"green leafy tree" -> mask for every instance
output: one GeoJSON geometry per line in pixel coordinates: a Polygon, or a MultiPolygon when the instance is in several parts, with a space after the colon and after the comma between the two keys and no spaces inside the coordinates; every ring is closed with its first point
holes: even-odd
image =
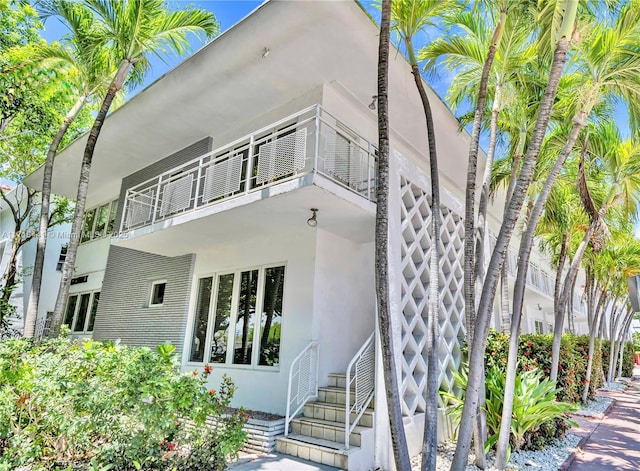
{"type": "Polygon", "coordinates": [[[94,46],[101,48],[108,45],[114,62],[118,64],[117,69],[105,93],[88,136],[83,155],[70,240],[54,312],[51,334],[57,336],[63,317],[63,310],[68,294],[78,249],[94,151],[105,119],[116,96],[128,80],[141,80],[149,66],[148,57],[155,54],[172,53],[183,56],[190,48],[188,37],[192,34],[210,37],[218,32],[218,25],[212,13],[191,7],[186,7],[180,10],[170,10],[164,0],[84,0],[77,5],[92,12],[94,16],[94,46]]]}

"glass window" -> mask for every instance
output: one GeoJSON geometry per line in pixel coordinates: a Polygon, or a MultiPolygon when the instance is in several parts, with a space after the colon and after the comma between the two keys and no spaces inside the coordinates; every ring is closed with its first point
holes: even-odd
{"type": "Polygon", "coordinates": [[[150,306],[154,306],[163,305],[164,301],[165,294],[166,288],[166,281],[158,281],[152,283],[151,293],[150,306]]]}
{"type": "Polygon", "coordinates": [[[190,361],[197,362],[204,362],[205,345],[207,336],[207,330],[211,297],[212,293],[213,277],[208,277],[200,279],[196,309],[196,314],[193,331],[193,338],[191,348],[190,361]]]}
{"type": "Polygon", "coordinates": [[[81,242],[85,242],[91,239],[92,232],[94,224],[95,219],[95,215],[96,209],[91,209],[85,213],[83,222],[83,226],[81,238],[81,242]]]}
{"type": "Polygon", "coordinates": [[[74,318],[77,301],[78,296],[69,296],[67,304],[67,309],[65,315],[64,323],[70,327],[71,327],[74,318]]]}
{"type": "Polygon", "coordinates": [[[279,360],[282,318],[284,274],[285,266],[268,268],[265,270],[264,285],[264,293],[260,323],[261,327],[260,348],[259,364],[265,366],[279,366],[279,360]]]}
{"type": "Polygon", "coordinates": [[[76,320],[72,330],[75,332],[83,332],[84,330],[89,304],[91,293],[86,293],[81,295],[80,300],[78,312],[76,316],[76,320]]]}
{"type": "Polygon", "coordinates": [[[116,215],[118,206],[118,201],[116,200],[111,203],[110,210],[109,219],[107,227],[106,235],[112,235],[114,230],[115,224],[116,215]]]}
{"type": "Polygon", "coordinates": [[[216,305],[211,344],[211,356],[210,361],[213,363],[225,363],[227,354],[228,344],[228,335],[231,313],[231,307],[233,299],[234,273],[219,276],[218,283],[218,291],[216,299],[216,305]]]}
{"type": "Polygon", "coordinates": [[[66,258],[68,247],[67,245],[62,245],[64,246],[61,246],[59,258],[58,263],[57,261],[56,271],[61,271],[64,265],[66,258]]]}
{"type": "Polygon", "coordinates": [[[100,292],[95,292],[93,296],[91,311],[87,328],[87,331],[92,332],[94,327],[95,319],[99,302],[100,292]]]}
{"type": "Polygon", "coordinates": [[[258,270],[247,271],[242,272],[238,308],[235,327],[234,350],[233,364],[251,364],[252,349],[257,288],[258,270]]]}
{"type": "Polygon", "coordinates": [[[95,227],[92,238],[94,239],[103,237],[105,234],[105,230],[107,226],[109,215],[109,204],[105,204],[96,210],[95,223],[95,227]]]}

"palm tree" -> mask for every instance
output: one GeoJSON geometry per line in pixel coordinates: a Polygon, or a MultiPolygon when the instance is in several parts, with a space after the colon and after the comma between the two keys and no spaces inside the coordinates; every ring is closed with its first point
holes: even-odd
{"type": "MultiPolygon", "coordinates": [[[[559,82],[562,75],[577,13],[577,2],[567,2],[564,10],[545,91],[540,104],[535,126],[528,146],[512,196],[509,201],[485,277],[474,326],[474,336],[470,347],[468,380],[455,454],[451,467],[452,471],[462,471],[466,465],[475,414],[478,408],[478,401],[484,373],[483,362],[491,315],[501,268],[505,258],[506,252],[534,172],[535,166],[550,117],[559,82]]],[[[511,397],[505,396],[505,407],[508,400],[513,400],[512,394],[511,397]]]]}
{"type": "Polygon", "coordinates": [[[383,370],[386,386],[386,395],[395,465],[398,470],[409,471],[411,467],[401,409],[400,400],[397,393],[399,389],[395,361],[394,342],[392,330],[388,291],[389,284],[388,265],[388,206],[389,184],[389,129],[388,106],[388,71],[391,7],[391,0],[383,0],[381,4],[381,20],[378,59],[378,88],[377,92],[378,108],[378,128],[379,138],[378,173],[375,244],[376,250],[376,287],[378,302],[378,312],[383,370]]]}
{"type": "Polygon", "coordinates": [[[609,211],[613,206],[620,205],[626,218],[635,215],[640,202],[640,142],[630,139],[622,141],[615,125],[611,123],[603,123],[598,128],[598,150],[597,160],[589,168],[596,168],[600,165],[605,175],[605,181],[599,183],[597,190],[606,192],[600,203],[594,202],[587,180],[583,158],[580,163],[579,184],[582,200],[591,221],[575,254],[568,272],[564,279],[563,286],[558,303],[558,310],[555,314],[554,337],[552,346],[551,379],[555,380],[557,376],[560,346],[563,324],[567,301],[572,294],[572,286],[580,267],[585,250],[598,230],[608,232],[604,219],[609,211]]]}
{"type": "Polygon", "coordinates": [[[49,146],[43,170],[43,177],[38,235],[30,296],[25,318],[24,337],[34,337],[39,304],[49,219],[51,190],[54,160],[60,145],[69,128],[80,113],[91,96],[107,83],[114,69],[109,63],[109,58],[104,49],[96,48],[92,41],[91,32],[94,16],[86,9],[80,7],[75,2],[60,1],[47,4],[41,12],[44,16],[56,15],[68,28],[70,33],[64,40],[64,44],[56,43],[39,47],[33,59],[67,68],[77,94],[77,100],[69,110],[49,146]]]}
{"type": "Polygon", "coordinates": [[[415,84],[419,94],[425,117],[429,159],[431,187],[431,224],[430,228],[431,244],[429,286],[427,350],[427,383],[425,421],[422,455],[422,470],[435,469],[437,453],[437,414],[439,381],[438,362],[437,354],[440,341],[439,324],[440,298],[439,286],[440,236],[441,215],[439,178],[435,131],[431,107],[418,64],[418,60],[413,43],[413,37],[428,26],[433,26],[433,20],[450,10],[455,4],[449,0],[399,0],[393,3],[391,11],[392,28],[398,35],[405,48],[415,84]]]}
{"type": "Polygon", "coordinates": [[[91,11],[94,15],[95,29],[95,43],[99,46],[108,45],[118,65],[116,72],[105,94],[88,137],[83,155],[74,216],[71,232],[74,236],[70,238],[55,307],[51,335],[57,335],[62,319],[63,308],[67,298],[78,248],[94,150],[106,116],[115,97],[122,88],[132,72],[140,80],[148,66],[148,56],[154,54],[173,53],[179,55],[185,54],[190,48],[188,40],[189,34],[203,34],[210,37],[218,32],[218,25],[212,13],[202,10],[189,7],[174,11],[169,10],[164,0],[82,0],[81,7],[91,11]]]}

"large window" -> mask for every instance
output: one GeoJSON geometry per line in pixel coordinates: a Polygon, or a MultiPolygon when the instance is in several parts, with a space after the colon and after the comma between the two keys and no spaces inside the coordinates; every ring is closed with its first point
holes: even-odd
{"type": "Polygon", "coordinates": [[[199,363],[212,363],[268,367],[278,367],[280,362],[280,352],[285,270],[285,266],[269,266],[204,277],[199,280],[195,315],[189,361],[199,363]]]}
{"type": "Polygon", "coordinates": [[[83,220],[83,227],[81,237],[81,242],[87,242],[91,240],[102,238],[112,234],[114,229],[118,200],[113,201],[90,209],[85,212],[83,220]]]}
{"type": "Polygon", "coordinates": [[[65,313],[64,324],[68,325],[73,333],[85,333],[92,332],[94,327],[95,318],[99,301],[100,292],[88,292],[86,293],[74,294],[69,296],[65,313]]]}

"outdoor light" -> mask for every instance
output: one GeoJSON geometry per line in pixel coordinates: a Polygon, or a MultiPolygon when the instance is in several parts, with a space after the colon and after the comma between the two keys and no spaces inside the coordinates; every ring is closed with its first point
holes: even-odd
{"type": "Polygon", "coordinates": [[[312,216],[307,220],[307,224],[311,227],[316,227],[317,225],[317,214],[316,214],[318,210],[317,208],[313,208],[309,209],[312,211],[312,216]]]}
{"type": "Polygon", "coordinates": [[[268,47],[264,47],[262,54],[262,58],[267,58],[270,53],[270,49],[268,47]]]}
{"type": "Polygon", "coordinates": [[[372,110],[376,110],[376,104],[378,96],[377,95],[373,95],[372,97],[372,101],[368,106],[368,108],[372,110]]]}
{"type": "Polygon", "coordinates": [[[538,310],[542,310],[542,308],[540,304],[539,303],[537,304],[538,310]]]}

